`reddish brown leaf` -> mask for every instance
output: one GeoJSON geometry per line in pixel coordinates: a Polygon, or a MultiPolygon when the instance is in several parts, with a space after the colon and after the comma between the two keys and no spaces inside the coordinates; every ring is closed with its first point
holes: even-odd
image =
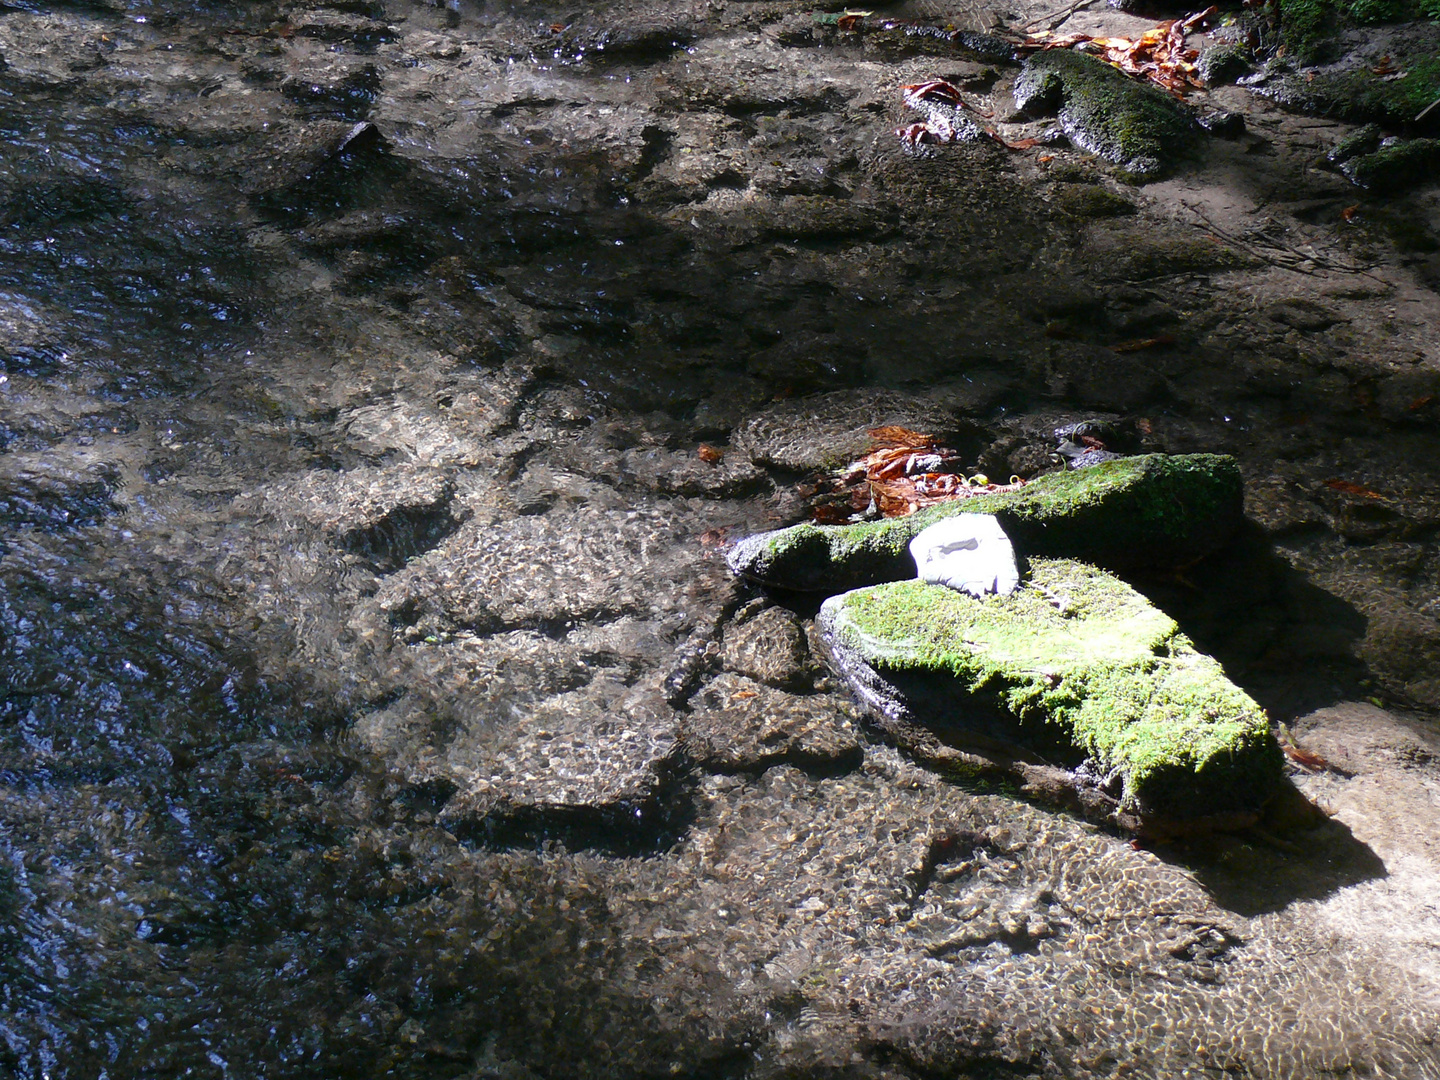
{"type": "Polygon", "coordinates": [[[723,460],[724,452],[708,444],[701,443],[697,450],[697,456],[703,461],[710,464],[718,464],[723,460]]]}
{"type": "Polygon", "coordinates": [[[1407,406],[1407,411],[1415,411],[1421,409],[1435,400],[1435,395],[1426,395],[1415,399],[1407,406]]]}
{"type": "Polygon", "coordinates": [[[1336,478],[1324,481],[1325,486],[1337,491],[1347,494],[1370,499],[1381,499],[1385,497],[1383,494],[1376,492],[1357,484],[1336,478]]]}
{"type": "Polygon", "coordinates": [[[891,448],[907,448],[913,450],[928,450],[937,446],[934,436],[913,431],[898,425],[885,425],[868,430],[868,434],[876,449],[891,448]]]}
{"type": "Polygon", "coordinates": [[[1336,765],[1318,753],[1306,750],[1289,743],[1282,743],[1283,752],[1292,761],[1309,771],[1328,770],[1347,777],[1354,775],[1349,771],[1336,765]]]}
{"type": "Polygon", "coordinates": [[[1356,215],[1360,208],[1359,204],[1354,204],[1343,209],[1341,212],[1342,219],[1347,222],[1351,221],[1356,215]]]}

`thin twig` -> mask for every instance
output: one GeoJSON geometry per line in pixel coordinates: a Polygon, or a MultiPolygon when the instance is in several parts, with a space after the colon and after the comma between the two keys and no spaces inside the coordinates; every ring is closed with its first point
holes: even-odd
{"type": "Polygon", "coordinates": [[[1414,123],[1420,123],[1429,114],[1438,107],[1440,107],[1440,98],[1438,98],[1422,110],[1415,118],[1414,123]]]}
{"type": "Polygon", "coordinates": [[[1089,7],[1097,0],[1076,0],[1067,6],[1032,20],[1024,25],[1022,29],[1027,33],[1040,24],[1047,23],[1046,29],[1050,31],[1054,30],[1079,11],[1089,7]]]}
{"type": "Polygon", "coordinates": [[[1182,204],[1201,221],[1198,226],[1213,236],[1242,250],[1271,266],[1310,276],[1320,276],[1319,271],[1361,275],[1385,285],[1389,283],[1367,271],[1379,264],[1352,265],[1335,261],[1322,255],[1306,252],[1288,243],[1263,235],[1264,248],[1220,227],[1195,205],[1182,200],[1182,204]],[[1312,267],[1305,267],[1302,263],[1309,263],[1312,267]]]}

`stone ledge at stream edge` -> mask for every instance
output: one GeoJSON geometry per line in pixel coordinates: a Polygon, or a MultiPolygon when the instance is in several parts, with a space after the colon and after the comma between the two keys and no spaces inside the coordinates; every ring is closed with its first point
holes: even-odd
{"type": "Polygon", "coordinates": [[[1243,486],[1236,461],[1226,455],[1148,455],[1121,459],[1078,470],[1044,476],[1016,491],[976,496],[936,506],[902,518],[854,525],[829,526],[805,524],[742,538],[729,553],[728,562],[734,573],[771,588],[836,593],[861,586],[916,577],[916,568],[907,546],[920,530],[958,513],[995,514],[1020,556],[1064,556],[1084,559],[1106,567],[1183,564],[1217,550],[1231,538],[1242,521],[1243,486]]]}
{"type": "Polygon", "coordinates": [[[906,733],[932,732],[947,744],[979,747],[982,757],[1042,766],[1111,805],[1111,821],[1145,832],[1185,831],[1189,827],[1245,825],[1275,792],[1281,780],[1282,756],[1261,707],[1227,679],[1218,662],[1196,651],[1174,622],[1119,579],[1084,562],[1036,559],[1028,583],[1010,597],[973,598],[944,587],[912,580],[858,590],[826,600],[816,621],[832,664],[896,742],[907,743],[906,733]]]}

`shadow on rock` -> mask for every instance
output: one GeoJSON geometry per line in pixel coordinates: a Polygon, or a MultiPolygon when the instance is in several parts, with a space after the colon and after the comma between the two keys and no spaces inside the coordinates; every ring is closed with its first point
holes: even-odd
{"type": "Polygon", "coordinates": [[[1362,696],[1369,672],[1355,653],[1366,633],[1367,617],[1351,604],[1309,582],[1303,574],[1285,561],[1256,529],[1247,529],[1233,545],[1200,563],[1165,576],[1149,575],[1132,579],[1134,587],[1175,620],[1199,650],[1220,660],[1228,676],[1259,702],[1277,723],[1338,701],[1362,696]]]}
{"type": "Polygon", "coordinates": [[[1325,813],[1287,780],[1260,824],[1239,834],[1215,834],[1193,843],[1157,846],[1154,853],[1191,871],[1220,905],[1247,918],[1279,910],[1296,901],[1323,899],[1346,887],[1389,876],[1381,856],[1354,835],[1348,826],[1325,813]]]}
{"type": "Polygon", "coordinates": [[[685,785],[677,784],[658,793],[657,798],[641,803],[625,802],[599,806],[519,806],[506,810],[497,810],[478,818],[461,818],[445,821],[448,830],[464,843],[494,851],[533,849],[556,843],[568,851],[585,851],[617,857],[641,857],[669,849],[684,837],[695,820],[695,803],[685,785]]]}

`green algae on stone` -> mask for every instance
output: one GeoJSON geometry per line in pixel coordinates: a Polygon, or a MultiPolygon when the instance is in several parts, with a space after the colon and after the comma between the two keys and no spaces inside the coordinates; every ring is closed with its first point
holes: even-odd
{"type": "Polygon", "coordinates": [[[1227,455],[1151,455],[1118,459],[1087,468],[1044,476],[1013,492],[981,495],[935,506],[903,518],[844,526],[803,524],[745,538],[730,551],[729,564],[737,574],[773,588],[834,593],[868,584],[914,577],[917,570],[907,548],[911,539],[929,525],[957,513],[995,514],[1021,556],[1044,555],[1079,557],[1106,566],[1179,564],[1200,557],[1222,546],[1238,527],[1242,514],[1242,485],[1237,463],[1227,455]]]}
{"type": "MultiPolygon", "coordinates": [[[[1393,130],[1409,130],[1423,111],[1440,97],[1440,26],[1427,23],[1415,23],[1371,31],[1377,38],[1334,61],[1285,73],[1256,86],[1254,91],[1291,110],[1356,122],[1375,122],[1393,130]]],[[[1413,133],[1432,133],[1440,127],[1440,116],[1433,111],[1426,120],[1429,126],[1413,133]]]]}
{"type": "Polygon", "coordinates": [[[1098,776],[1123,778],[1119,809],[1144,820],[1177,822],[1255,812],[1275,791],[1281,775],[1281,754],[1261,707],[1226,678],[1218,662],[1198,652],[1173,621],[1113,575],[1074,560],[1035,559],[1028,584],[1011,597],[978,599],[919,581],[879,585],[830,598],[822,607],[817,622],[835,665],[878,718],[1012,743],[1070,763],[1083,756],[1098,776]]]}
{"type": "Polygon", "coordinates": [[[1350,158],[1340,166],[1344,175],[1357,185],[1380,194],[1394,194],[1440,177],[1440,139],[1421,138],[1394,142],[1388,145],[1381,145],[1375,152],[1350,158]]]}
{"type": "Polygon", "coordinates": [[[1013,89],[1015,104],[1026,113],[1045,115],[1055,111],[1063,131],[1075,145],[1114,164],[1139,179],[1160,177],[1175,158],[1187,152],[1196,138],[1196,124],[1183,107],[1159,89],[1131,79],[1109,65],[1087,55],[1062,49],[1040,51],[1027,58],[1013,89]]]}

